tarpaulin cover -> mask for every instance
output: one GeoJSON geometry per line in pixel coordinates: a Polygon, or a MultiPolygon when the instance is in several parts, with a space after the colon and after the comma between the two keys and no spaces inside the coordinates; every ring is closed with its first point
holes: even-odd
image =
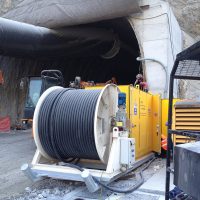
{"type": "Polygon", "coordinates": [[[10,125],[11,127],[10,118],[8,117],[1,118],[0,116],[0,133],[6,132],[10,132],[10,125]]]}
{"type": "Polygon", "coordinates": [[[138,4],[138,0],[25,0],[16,6],[17,7],[6,14],[3,17],[14,20],[52,28],[53,27],[58,27],[76,25],[83,24],[105,20],[128,16],[128,15],[140,12],[140,9],[138,4]]]}

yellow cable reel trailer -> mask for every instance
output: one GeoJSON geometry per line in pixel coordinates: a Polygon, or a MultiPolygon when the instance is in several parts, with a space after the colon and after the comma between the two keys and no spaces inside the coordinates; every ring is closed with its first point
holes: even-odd
{"type": "Polygon", "coordinates": [[[43,93],[36,107],[33,123],[34,137],[37,146],[37,150],[33,158],[31,169],[27,164],[22,166],[22,171],[29,177],[34,180],[40,177],[50,177],[52,178],[85,182],[90,192],[98,191],[99,187],[93,179],[109,183],[120,177],[125,173],[132,171],[149,160],[154,157],[154,152],[161,153],[161,100],[159,95],[154,95],[143,91],[130,85],[117,85],[110,84],[103,87],[87,87],[86,90],[72,90],[68,88],[56,87],[51,87],[43,93]],[[72,159],[70,163],[66,163],[63,159],[72,159]],[[87,143],[90,137],[92,142],[87,143]],[[86,120],[83,120],[85,115],[87,115],[86,120]],[[73,164],[78,161],[79,165],[73,164]],[[64,166],[60,161],[65,162],[64,166]],[[50,133],[50,137],[46,137],[50,133]],[[59,143],[59,149],[57,148],[59,143]]]}
{"type": "MultiPolygon", "coordinates": [[[[137,87],[133,87],[132,85],[119,85],[120,92],[126,93],[126,107],[127,117],[130,121],[130,133],[129,137],[135,139],[136,147],[136,160],[138,160],[152,153],[152,152],[161,153],[161,100],[160,95],[154,95],[150,93],[144,92],[137,87]]],[[[95,86],[93,87],[86,87],[86,89],[100,89],[104,87],[99,86],[95,86]]]]}

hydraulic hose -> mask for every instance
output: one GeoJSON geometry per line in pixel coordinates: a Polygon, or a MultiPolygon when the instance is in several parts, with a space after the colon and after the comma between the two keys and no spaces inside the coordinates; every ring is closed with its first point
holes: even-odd
{"type": "MultiPolygon", "coordinates": [[[[97,178],[93,177],[96,182],[103,187],[113,192],[120,193],[131,193],[138,189],[144,182],[144,178],[143,173],[151,164],[155,159],[154,157],[152,160],[150,160],[148,164],[137,173],[140,175],[140,179],[137,184],[130,188],[126,190],[121,189],[114,187],[109,186],[99,181],[97,178]]],[[[129,173],[131,173],[129,172],[126,174],[124,175],[127,175],[129,173]]]]}

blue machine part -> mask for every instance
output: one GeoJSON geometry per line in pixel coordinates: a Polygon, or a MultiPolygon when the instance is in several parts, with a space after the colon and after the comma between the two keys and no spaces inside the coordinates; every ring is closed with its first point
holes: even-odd
{"type": "Polygon", "coordinates": [[[118,98],[118,106],[126,105],[126,94],[124,93],[119,93],[118,98]]]}

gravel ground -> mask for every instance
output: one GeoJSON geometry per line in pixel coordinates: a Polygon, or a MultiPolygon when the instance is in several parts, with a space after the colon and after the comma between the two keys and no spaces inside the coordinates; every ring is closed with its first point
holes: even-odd
{"type": "MultiPolygon", "coordinates": [[[[103,188],[99,191],[93,194],[92,194],[88,192],[86,187],[85,187],[84,183],[74,182],[62,181],[50,179],[46,179],[44,180],[36,183],[31,187],[27,187],[22,195],[15,197],[7,198],[7,200],[63,200],[76,200],[74,199],[95,200],[100,199],[102,200],[108,198],[111,194],[111,192],[104,189],[103,188]]],[[[144,176],[145,180],[147,180],[164,166],[164,160],[160,159],[156,159],[146,171],[144,171],[144,176]]],[[[125,189],[130,187],[136,184],[138,180],[139,177],[136,176],[135,177],[133,173],[131,178],[127,180],[122,180],[113,183],[110,185],[119,188],[124,188],[125,189]]],[[[159,197],[146,194],[131,193],[123,197],[124,200],[136,199],[137,200],[155,200],[159,199],[159,197]]],[[[136,171],[140,171],[140,168],[137,170],[136,171]]]]}
{"type": "MultiPolygon", "coordinates": [[[[30,131],[24,131],[20,132],[13,132],[10,134],[0,134],[0,158],[2,162],[0,166],[0,171],[2,172],[0,178],[0,200],[76,200],[74,199],[95,200],[99,199],[103,200],[107,198],[111,195],[111,192],[104,189],[103,188],[99,191],[93,194],[89,193],[85,187],[84,183],[55,180],[49,178],[38,182],[34,183],[28,180],[20,170],[21,165],[26,162],[30,163],[33,156],[36,148],[33,140],[31,137],[30,131]]],[[[165,160],[161,159],[156,159],[144,173],[144,177],[146,181],[151,177],[162,168],[163,168],[165,164],[165,160]]],[[[113,186],[126,189],[136,184],[139,178],[132,173],[128,180],[121,180],[117,182],[112,183],[112,187],[113,186]]],[[[119,199],[127,200],[132,199],[141,200],[157,200],[159,197],[146,194],[131,193],[119,199]]],[[[138,169],[135,171],[139,171],[142,167],[138,169]]]]}
{"type": "Polygon", "coordinates": [[[15,132],[13,131],[10,133],[0,133],[0,162],[1,160],[0,169],[0,199],[2,200],[6,198],[8,196],[15,195],[24,191],[24,188],[32,185],[32,182],[29,180],[27,178],[20,170],[21,165],[24,163],[30,163],[33,157],[34,153],[36,149],[35,143],[31,137],[31,131],[20,131],[15,132]]]}

